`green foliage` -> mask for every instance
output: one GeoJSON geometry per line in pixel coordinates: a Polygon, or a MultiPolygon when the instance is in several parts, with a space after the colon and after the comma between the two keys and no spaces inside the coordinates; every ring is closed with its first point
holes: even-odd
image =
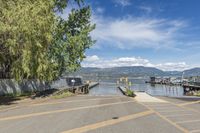
{"type": "Polygon", "coordinates": [[[194,93],[194,95],[200,97],[200,91],[198,91],[194,93]]]}
{"type": "Polygon", "coordinates": [[[53,80],[60,76],[63,72],[68,71],[68,72],[76,70],[80,65],[80,63],[83,59],[85,50],[89,48],[94,42],[91,37],[90,32],[96,27],[90,23],[91,11],[89,6],[84,6],[83,0],[73,0],[78,4],[78,8],[72,9],[67,20],[63,19],[56,14],[63,11],[67,7],[69,0],[14,0],[10,1],[6,0],[0,0],[0,63],[0,69],[8,70],[15,79],[20,80],[25,78],[28,79],[37,79],[44,80],[48,81],[53,80]]]}
{"type": "Polygon", "coordinates": [[[133,91],[129,89],[126,90],[126,95],[132,97],[134,97],[135,96],[134,91],[133,91]]]}
{"type": "Polygon", "coordinates": [[[76,95],[75,94],[71,92],[67,89],[63,89],[65,90],[62,90],[52,95],[52,98],[59,99],[68,97],[72,96],[76,95]]]}

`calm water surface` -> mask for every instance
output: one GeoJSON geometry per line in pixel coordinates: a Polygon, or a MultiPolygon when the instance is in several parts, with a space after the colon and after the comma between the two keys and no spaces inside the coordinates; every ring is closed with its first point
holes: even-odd
{"type": "Polygon", "coordinates": [[[144,91],[151,95],[156,96],[166,96],[175,97],[179,97],[183,96],[183,87],[179,86],[175,86],[161,85],[155,85],[147,84],[143,83],[145,84],[136,84],[131,87],[133,90],[138,91],[144,91]]]}
{"type": "MultiPolygon", "coordinates": [[[[183,88],[180,86],[175,86],[159,85],[155,85],[147,84],[144,82],[148,80],[146,79],[130,79],[130,81],[134,84],[131,87],[132,90],[137,91],[142,91],[146,92],[151,95],[156,96],[164,96],[175,97],[179,97],[183,96],[183,88]]],[[[117,88],[116,79],[105,79],[107,80],[102,80],[100,81],[100,85],[90,90],[89,96],[90,95],[122,95],[120,91],[117,88]]]]}
{"type": "Polygon", "coordinates": [[[99,85],[95,87],[90,90],[89,95],[99,95],[97,96],[102,95],[122,95],[122,94],[119,89],[117,89],[116,83],[106,82],[101,82],[100,85],[99,85]]]}

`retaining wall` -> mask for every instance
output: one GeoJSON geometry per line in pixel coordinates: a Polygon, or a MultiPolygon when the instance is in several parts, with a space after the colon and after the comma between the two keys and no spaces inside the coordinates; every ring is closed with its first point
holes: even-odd
{"type": "Polygon", "coordinates": [[[18,94],[28,92],[41,91],[54,88],[56,89],[65,88],[69,85],[67,85],[66,79],[61,79],[51,82],[53,83],[42,82],[38,80],[25,80],[19,83],[13,79],[0,79],[0,95],[11,94],[18,94]]]}

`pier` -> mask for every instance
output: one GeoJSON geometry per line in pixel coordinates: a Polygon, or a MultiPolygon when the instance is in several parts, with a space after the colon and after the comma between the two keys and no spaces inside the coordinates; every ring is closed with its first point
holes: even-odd
{"type": "Polygon", "coordinates": [[[163,78],[159,77],[150,77],[150,80],[145,82],[145,83],[156,84],[166,85],[175,86],[181,86],[182,85],[182,81],[177,79],[175,79],[171,77],[166,78],[162,77],[163,78]]]}
{"type": "Polygon", "coordinates": [[[200,91],[200,86],[199,85],[189,84],[184,84],[182,85],[184,89],[184,94],[186,94],[193,91],[200,91]]]}
{"type": "Polygon", "coordinates": [[[85,94],[89,93],[89,90],[94,87],[100,84],[97,82],[90,82],[92,83],[87,83],[82,85],[76,86],[73,87],[68,90],[72,91],[73,93],[80,94],[85,94]]]}
{"type": "Polygon", "coordinates": [[[89,83],[89,89],[91,89],[99,85],[99,82],[91,82],[93,83],[89,83]]]}
{"type": "Polygon", "coordinates": [[[181,83],[177,83],[167,82],[157,82],[147,81],[144,83],[155,84],[165,85],[176,86],[181,86],[182,84],[181,83]]]}
{"type": "Polygon", "coordinates": [[[125,94],[126,96],[126,88],[121,86],[118,87],[118,88],[124,96],[125,94]]]}

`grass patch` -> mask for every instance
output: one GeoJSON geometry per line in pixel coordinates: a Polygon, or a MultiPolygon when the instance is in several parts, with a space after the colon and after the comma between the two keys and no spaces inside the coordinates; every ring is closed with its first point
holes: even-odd
{"type": "Polygon", "coordinates": [[[64,90],[59,91],[51,96],[53,97],[51,98],[59,99],[67,97],[74,96],[75,94],[66,89],[64,90]]]}
{"type": "Polygon", "coordinates": [[[200,91],[196,92],[195,91],[194,95],[200,97],[200,91]]]}
{"type": "Polygon", "coordinates": [[[135,97],[134,91],[129,89],[126,89],[126,95],[131,97],[135,97]]]}

